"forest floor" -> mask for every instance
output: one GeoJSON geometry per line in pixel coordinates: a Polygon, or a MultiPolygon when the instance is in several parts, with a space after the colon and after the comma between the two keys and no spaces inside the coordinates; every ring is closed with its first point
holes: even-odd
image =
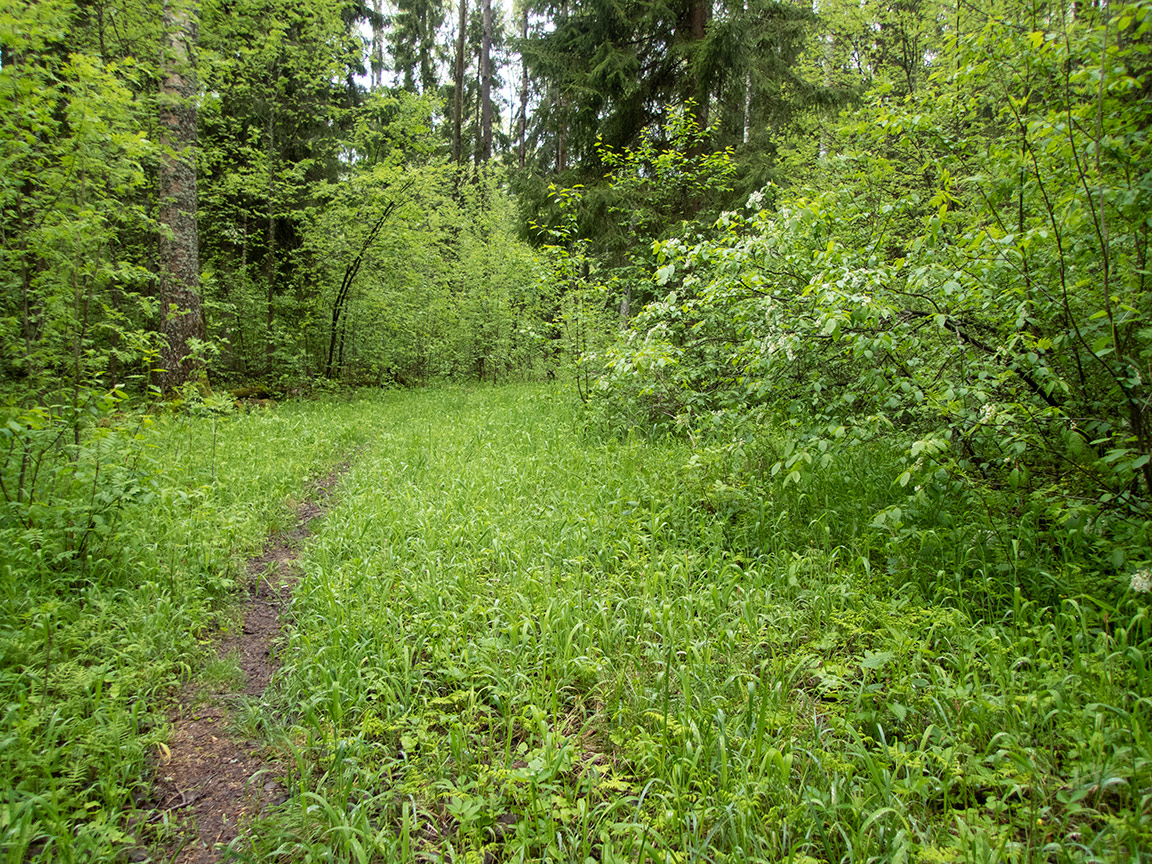
{"type": "Polygon", "coordinates": [[[889,488],[895,475],[881,450],[838,465],[825,482],[802,490],[756,478],[755,463],[680,441],[608,434],[588,426],[578,406],[555,387],[525,386],[410,392],[361,409],[374,438],[341,481],[339,498],[304,549],[281,666],[268,693],[265,738],[280,754],[288,797],[233,846],[247,860],[447,862],[715,862],[1135,860],[1152,853],[1152,762],[1142,706],[1152,691],[1152,628],[1143,606],[1130,605],[1098,615],[1083,598],[1044,608],[1019,590],[994,593],[990,574],[954,574],[962,591],[933,597],[900,562],[885,561],[872,519],[876,490],[889,488]]]}
{"type": "Polygon", "coordinates": [[[232,616],[235,626],[222,632],[215,652],[226,666],[234,663],[239,675],[211,681],[194,678],[182,687],[172,714],[173,733],[156,766],[155,804],[157,812],[168,816],[177,829],[168,842],[167,857],[175,864],[208,864],[220,860],[220,851],[238,837],[246,824],[270,807],[283,803],[288,795],[275,778],[282,772],[262,742],[240,737],[230,722],[229,703],[238,696],[260,700],[277,667],[272,651],[284,624],[284,609],[299,575],[297,560],[300,543],[311,534],[313,521],[324,516],[324,506],[346,465],[311,483],[311,498],[295,507],[293,528],[270,535],[263,553],[246,561],[247,591],[232,616]],[[239,684],[236,692],[224,692],[220,684],[239,684]]]}
{"type": "MultiPolygon", "coordinates": [[[[197,836],[184,843],[201,785],[192,758],[211,754],[201,766],[246,782],[258,769],[202,749],[231,734],[240,742],[257,742],[242,755],[275,756],[261,730],[261,700],[254,697],[272,675],[263,652],[285,594],[278,586],[289,570],[282,566],[304,540],[298,524],[316,513],[311,505],[296,513],[305,497],[318,507],[325,503],[312,478],[325,477],[371,436],[366,417],[387,399],[302,401],[252,413],[211,410],[124,416],[92,433],[94,446],[73,463],[41,465],[43,472],[84,476],[84,484],[47,483],[34,520],[0,522],[0,828],[0,861],[170,861],[183,844],[190,853],[199,845],[197,836]],[[75,556],[73,525],[89,523],[82,569],[67,565],[75,556]],[[238,596],[253,596],[247,616],[235,612],[238,596]],[[173,716],[173,699],[182,691],[185,703],[173,716]]],[[[221,819],[219,813],[198,820],[211,831],[221,819]]]]}
{"type": "MultiPolygon", "coordinates": [[[[163,418],[144,440],[157,482],[130,503],[92,584],[32,580],[0,567],[0,820],[3,861],[252,861],[682,864],[710,862],[927,862],[1135,861],[1152,859],[1152,618],[1144,595],[1037,599],[1007,571],[974,557],[964,572],[937,572],[886,552],[887,529],[873,520],[899,471],[889,451],[865,447],[796,485],[770,474],[771,459],[738,441],[654,437],[599,428],[559,384],[437,389],[285,404],[259,414],[163,418]],[[355,451],[347,471],[328,473],[355,451]],[[179,690],[193,664],[196,684],[179,690]],[[162,710],[181,691],[174,716],[162,710]],[[226,613],[237,594],[244,612],[226,613]]],[[[760,447],[785,449],[787,431],[758,430],[760,447]]]]}

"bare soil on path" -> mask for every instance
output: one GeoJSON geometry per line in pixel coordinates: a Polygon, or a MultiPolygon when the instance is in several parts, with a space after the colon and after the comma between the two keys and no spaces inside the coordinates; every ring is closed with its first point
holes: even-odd
{"type": "Polygon", "coordinates": [[[252,818],[287,799],[287,793],[276,780],[278,764],[269,760],[265,743],[237,738],[229,727],[228,701],[238,695],[257,698],[264,693],[277,666],[271,650],[282,629],[282,611],[300,574],[296,560],[299,543],[310,535],[309,523],[325,514],[324,506],[346,465],[312,482],[311,499],[297,506],[295,527],[269,537],[263,553],[247,561],[248,596],[240,606],[239,626],[221,636],[215,648],[220,658],[234,657],[244,679],[233,693],[217,693],[193,679],[181,689],[171,716],[174,732],[167,751],[156,761],[153,820],[167,819],[176,829],[176,836],[167,845],[165,859],[177,864],[210,864],[227,859],[227,846],[238,837],[252,818]]]}

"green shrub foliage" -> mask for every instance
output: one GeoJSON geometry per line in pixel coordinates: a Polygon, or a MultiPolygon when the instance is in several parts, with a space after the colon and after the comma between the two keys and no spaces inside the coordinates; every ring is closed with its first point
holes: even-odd
{"type": "Polygon", "coordinates": [[[655,243],[654,283],[666,293],[638,315],[627,333],[606,356],[598,385],[606,410],[628,424],[662,428],[724,426],[744,433],[769,416],[789,418],[796,432],[768,462],[766,482],[803,483],[815,470],[833,471],[848,447],[877,439],[902,457],[892,478],[901,495],[870,516],[901,545],[924,546],[924,531],[944,533],[943,543],[967,549],[989,531],[1005,565],[1021,553],[1012,526],[1029,525],[1053,538],[1031,566],[1088,555],[1099,572],[1125,572],[1148,556],[1148,502],[1152,479],[1148,378],[1152,353],[1147,265],[1152,160],[1147,137],[1151,5],[1135,2],[1090,15],[1058,5],[1012,21],[995,13],[966,25],[932,65],[928,85],[897,101],[882,86],[838,126],[838,150],[820,163],[829,183],[752,195],[744,212],[724,213],[713,226],[655,243]],[[987,525],[949,525],[950,501],[973,498],[986,504],[987,525]]]}

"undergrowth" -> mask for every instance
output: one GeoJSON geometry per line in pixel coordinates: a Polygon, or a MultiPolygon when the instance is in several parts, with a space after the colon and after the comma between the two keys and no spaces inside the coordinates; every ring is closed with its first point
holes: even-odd
{"type": "MultiPolygon", "coordinates": [[[[1017,578],[1030,546],[999,539],[961,568],[938,546],[893,541],[892,525],[873,517],[892,504],[890,454],[863,446],[848,467],[801,486],[770,478],[744,483],[728,454],[712,466],[690,442],[596,435],[554,389],[526,388],[411,393],[373,414],[375,442],[346,477],[338,504],[307,549],[282,668],[271,692],[278,713],[262,715],[262,730],[284,753],[291,799],[236,850],[249,860],[718,862],[725,861],[1137,861],[1152,852],[1152,785],[1148,722],[1152,625],[1145,595],[1118,589],[1086,594],[1073,560],[1040,581],[1017,578]]],[[[982,517],[952,505],[951,521],[978,528],[982,517]]]]}
{"type": "Polygon", "coordinates": [[[154,837],[142,829],[149,811],[149,756],[167,737],[166,699],[204,657],[215,618],[239,580],[244,557],[259,552],[265,535],[289,519],[291,498],[304,496],[308,478],[329,469],[366,435],[362,407],[346,403],[287,404],[266,413],[151,416],[127,413],[115,398],[93,413],[92,422],[62,435],[51,412],[10,412],[5,432],[10,458],[4,465],[6,493],[22,482],[23,492],[9,496],[0,516],[0,843],[5,861],[107,861],[154,837]]]}

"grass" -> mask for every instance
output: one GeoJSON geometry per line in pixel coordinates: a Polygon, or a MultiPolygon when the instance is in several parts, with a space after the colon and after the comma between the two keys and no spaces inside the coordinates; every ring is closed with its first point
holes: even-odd
{"type": "MultiPolygon", "coordinates": [[[[287,404],[272,413],[207,417],[158,417],[142,425],[138,416],[113,416],[92,430],[79,457],[44,467],[40,510],[18,512],[11,502],[0,516],[0,853],[7,862],[112,860],[127,847],[146,839],[129,828],[148,800],[148,754],[167,737],[166,699],[206,658],[205,645],[237,582],[244,556],[258,552],[266,534],[290,518],[290,497],[304,495],[307,480],[341,460],[366,435],[357,404],[334,403],[287,404]],[[68,547],[78,512],[93,527],[82,557],[68,547]],[[78,493],[67,481],[78,476],[91,478],[78,493]]],[[[218,662],[208,670],[219,678],[234,674],[218,662]]]]}
{"type": "MultiPolygon", "coordinates": [[[[138,441],[125,435],[105,451],[131,455],[138,469],[113,476],[97,539],[83,562],[45,558],[52,537],[7,520],[0,527],[0,705],[0,840],[5,860],[113,860],[150,836],[132,827],[147,799],[147,753],[168,735],[163,699],[207,658],[203,643],[226,609],[242,560],[289,517],[307,482],[360,447],[331,510],[304,550],[282,667],[263,703],[244,701],[237,722],[281,752],[290,798],[232,851],[250,861],[562,861],[637,862],[836,861],[1140,861],[1152,856],[1152,769],[1149,762],[1152,627],[1145,594],[1092,590],[1076,560],[1035,579],[1023,560],[1043,543],[1025,533],[985,550],[937,541],[959,534],[900,535],[872,517],[893,503],[890,455],[861,448],[800,484],[754,480],[779,444],[764,429],[739,453],[683,441],[600,434],[558,388],[523,386],[391,394],[354,402],[294,403],[253,415],[162,419],[138,441]]],[[[210,660],[202,674],[225,685],[235,667],[210,660]]],[[[979,537],[977,514],[956,511],[947,519],[979,537]]]]}
{"type": "Polygon", "coordinates": [[[418,392],[363,406],[374,438],[341,486],[339,502],[307,549],[292,611],[294,624],[263,729],[285,755],[292,798],[273,818],[257,825],[242,853],[251,860],[450,861],[1136,861],[1152,854],[1152,789],[1148,721],[1152,624],[1142,596],[1058,598],[1054,603],[988,568],[970,585],[947,573],[876,565],[883,529],[868,524],[891,482],[881,453],[860,452],[853,463],[803,490],[782,486],[757,499],[701,473],[698,454],[684,442],[602,437],[583,429],[577,410],[553,388],[418,392]]]}

